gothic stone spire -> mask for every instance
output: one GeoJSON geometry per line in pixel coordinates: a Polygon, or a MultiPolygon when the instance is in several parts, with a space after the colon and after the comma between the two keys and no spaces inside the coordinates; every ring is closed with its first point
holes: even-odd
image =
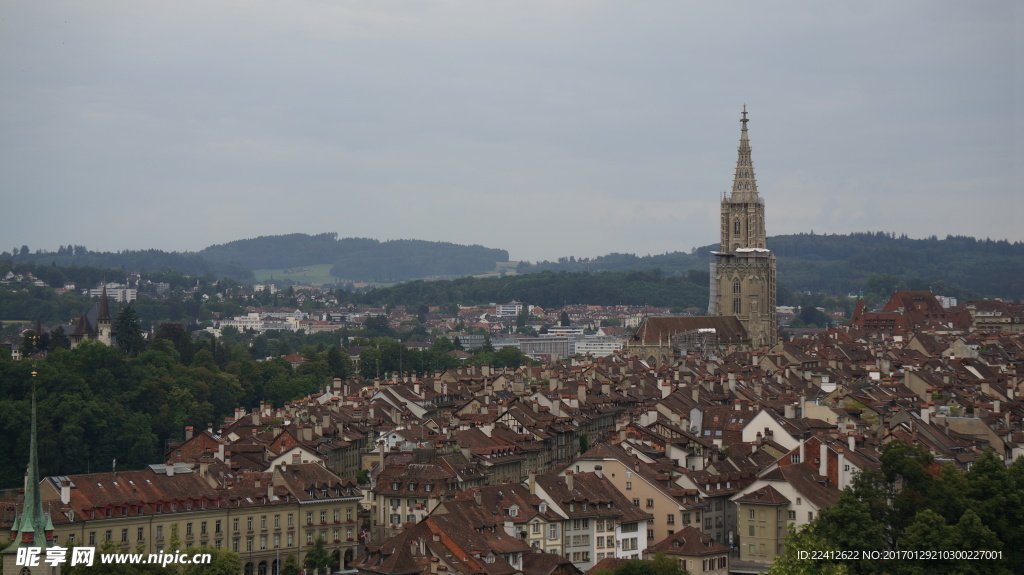
{"type": "Polygon", "coordinates": [[[738,158],[734,176],[731,201],[755,201],[758,196],[755,176],[751,158],[751,150],[748,138],[747,127],[747,112],[744,104],[741,122],[741,136],[738,151],[738,158]]]}

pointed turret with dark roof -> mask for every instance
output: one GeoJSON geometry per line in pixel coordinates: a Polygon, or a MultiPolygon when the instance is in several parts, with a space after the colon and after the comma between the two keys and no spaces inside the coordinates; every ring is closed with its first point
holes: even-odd
{"type": "Polygon", "coordinates": [[[105,283],[102,289],[102,293],[100,298],[96,329],[97,329],[97,340],[106,345],[113,345],[114,341],[112,325],[112,319],[110,314],[108,298],[105,283]]]}

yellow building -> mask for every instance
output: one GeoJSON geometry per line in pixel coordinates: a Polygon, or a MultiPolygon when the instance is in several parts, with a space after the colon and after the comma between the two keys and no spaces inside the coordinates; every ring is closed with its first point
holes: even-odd
{"type": "Polygon", "coordinates": [[[143,470],[44,478],[40,485],[41,496],[52,517],[57,541],[62,546],[81,545],[98,547],[111,540],[124,550],[148,553],[203,547],[227,549],[240,555],[240,572],[250,575],[273,575],[292,553],[301,566],[307,552],[318,538],[336,558],[335,568],[341,568],[355,557],[359,534],[357,507],[361,494],[354,480],[340,478],[318,464],[283,465],[268,473],[233,473],[224,466],[153,465],[143,470]]]}

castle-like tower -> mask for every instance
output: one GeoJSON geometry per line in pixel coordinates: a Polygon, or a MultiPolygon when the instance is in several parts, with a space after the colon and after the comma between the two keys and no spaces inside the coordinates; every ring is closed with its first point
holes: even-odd
{"type": "Polygon", "coordinates": [[[740,143],[732,190],[721,202],[721,250],[713,253],[715,260],[711,265],[709,316],[736,316],[747,331],[751,344],[755,346],[773,346],[779,337],[776,309],[776,260],[766,243],[764,200],[758,195],[747,131],[747,111],[743,106],[740,143]]]}

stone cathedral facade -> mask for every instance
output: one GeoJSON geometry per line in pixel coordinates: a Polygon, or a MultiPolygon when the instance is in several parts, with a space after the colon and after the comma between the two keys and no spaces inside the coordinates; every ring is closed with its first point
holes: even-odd
{"type": "Polygon", "coordinates": [[[776,258],[767,247],[765,225],[765,202],[758,194],[747,130],[747,113],[744,105],[741,122],[741,135],[732,191],[723,197],[721,204],[721,240],[720,251],[712,252],[715,258],[710,270],[710,298],[708,312],[709,316],[735,316],[747,331],[751,345],[755,347],[772,346],[778,341],[778,324],[776,310],[776,258]]]}

